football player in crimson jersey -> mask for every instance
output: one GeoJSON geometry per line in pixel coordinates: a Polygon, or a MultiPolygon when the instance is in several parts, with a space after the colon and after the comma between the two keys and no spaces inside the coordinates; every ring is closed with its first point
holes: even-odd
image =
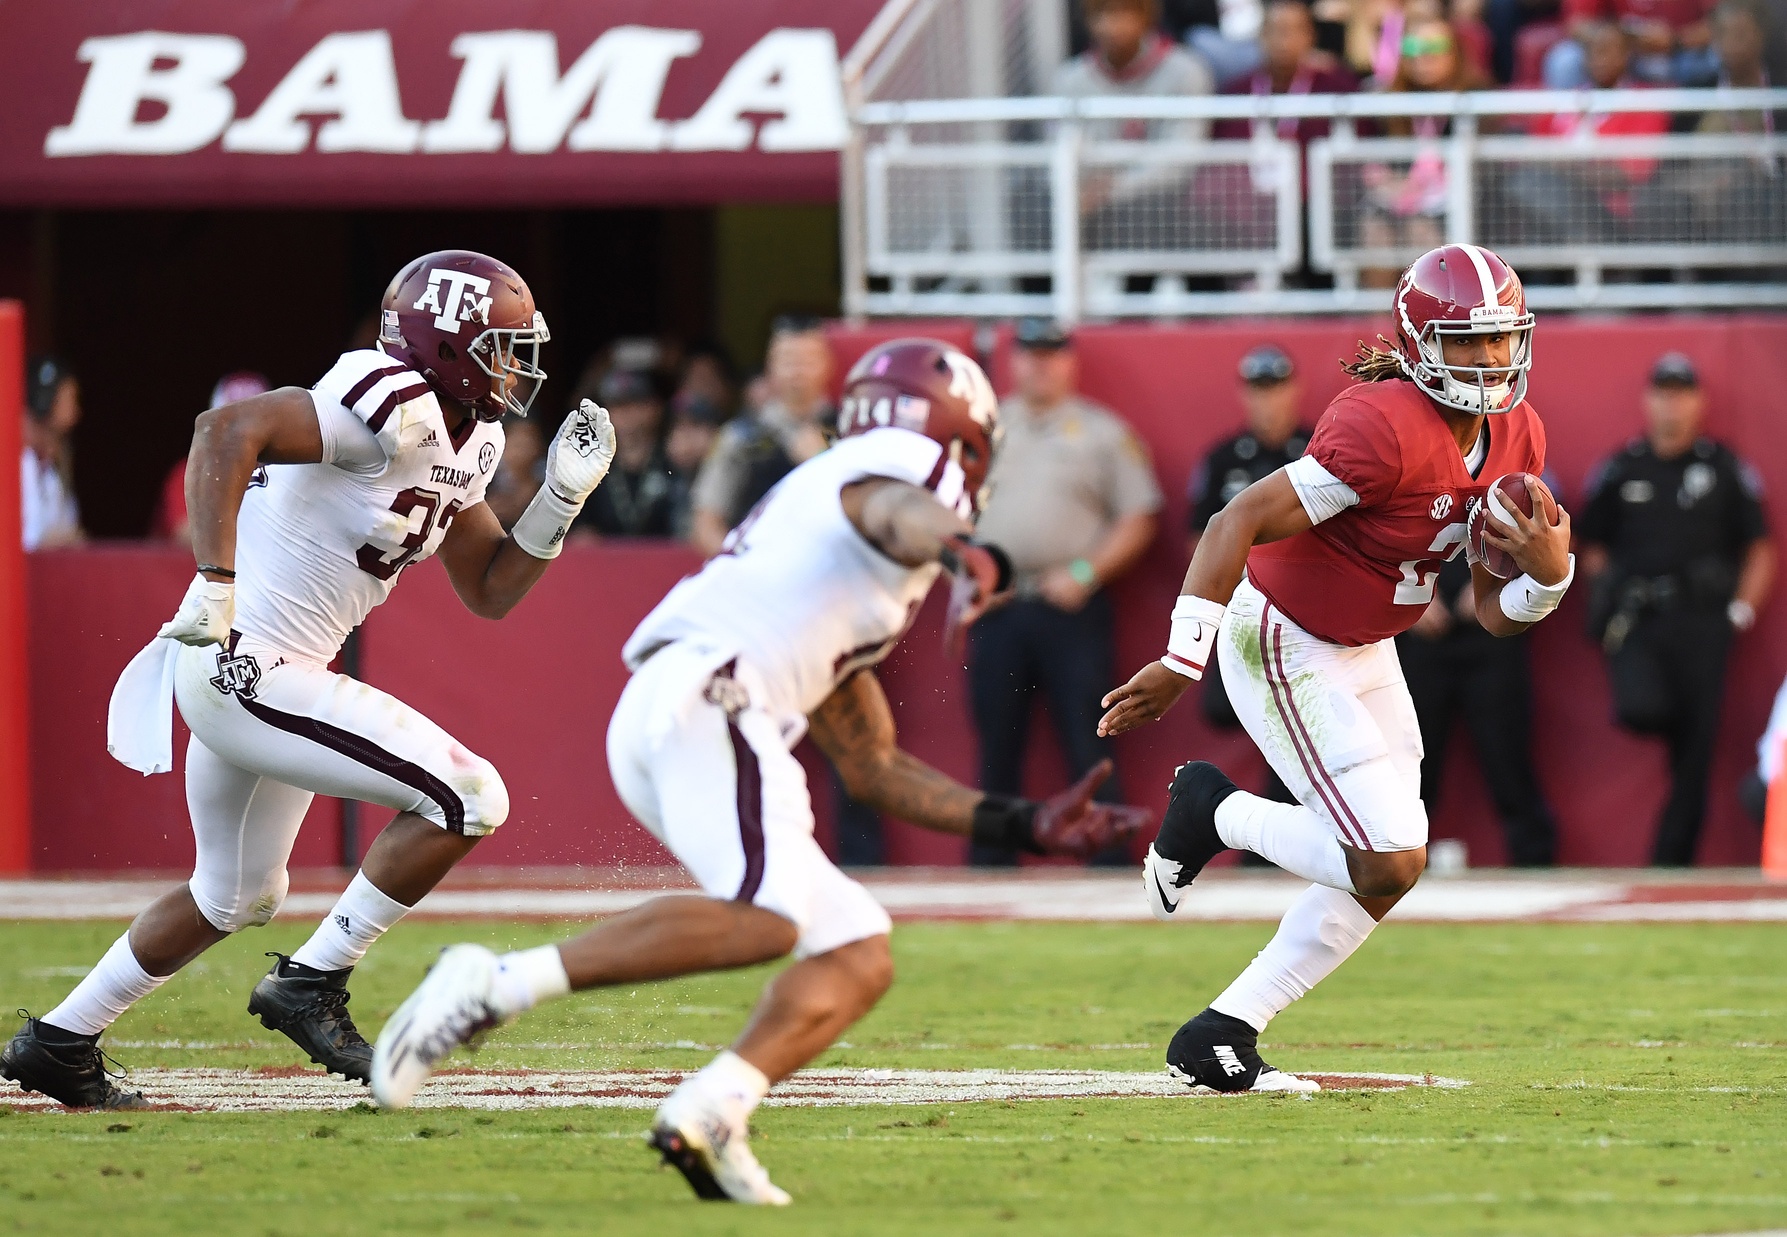
{"type": "Polygon", "coordinates": [[[174,616],[120,676],[108,717],[108,751],[144,774],[171,770],[173,702],[191,730],[184,776],[197,853],[193,878],[150,904],[61,1005],[26,1024],[0,1054],[0,1074],[72,1107],[134,1107],[142,1100],[109,1080],[97,1039],[120,1015],[221,939],[274,918],[288,890],[287,861],[314,793],[349,798],[397,809],[336,906],[292,957],[281,956],[249,997],[248,1010],[332,1072],[366,1082],[373,1054],[347,1010],[349,976],[367,949],[508,815],[509,797],[497,769],[404,702],[328,668],[349,634],[391,593],[406,566],[438,552],[455,590],[471,612],[492,619],[504,616],[543,575],[583,502],[604,477],[616,446],[606,411],[587,401],[567,418],[548,451],[543,488],[507,533],[484,503],[485,488],[502,453],[504,414],[524,415],[545,376],[536,363],[548,330],[523,279],[507,265],[479,253],[443,250],[411,261],[390,283],[383,300],[379,348],[346,352],[311,390],[287,387],[209,410],[197,419],[186,479],[197,572],[174,616]]]}
{"type": "MultiPolygon", "coordinates": [[[[1118,734],[1163,716],[1216,652],[1239,719],[1300,804],[1279,804],[1242,791],[1208,762],[1189,762],[1176,773],[1163,823],[1143,868],[1146,895],[1157,918],[1170,917],[1199,871],[1224,848],[1250,850],[1316,883],[1296,900],[1273,939],[1236,981],[1176,1034],[1167,1053],[1169,1068],[1190,1085],[1221,1091],[1317,1089],[1315,1084],[1264,1065],[1255,1044],[1270,1019],[1338,967],[1415,882],[1424,867],[1427,821],[1419,795],[1420,736],[1392,639],[1425,612],[1441,564],[1465,551],[1468,514],[1496,478],[1513,472],[1538,476],[1546,462],[1544,425],[1524,398],[1534,330],[1518,276],[1497,255],[1473,245],[1453,244],[1423,254],[1401,277],[1395,292],[1396,339],[1393,350],[1364,349],[1348,370],[1361,381],[1341,393],[1320,418],[1305,456],[1244,490],[1213,519],[1195,553],[1173,614],[1167,653],[1106,697],[1101,733],[1118,734]]],[[[1514,635],[1556,608],[1574,574],[1567,514],[1550,523],[1541,502],[1532,517],[1489,518],[1487,540],[1511,555],[1521,574],[1504,583],[1471,556],[1478,621],[1493,635],[1514,635]]]]}
{"type": "Polygon", "coordinates": [[[650,1141],[702,1197],[760,1204],[788,1203],[748,1148],[748,1118],[771,1086],[813,1058],[877,1002],[892,980],[888,915],[865,888],[838,870],[816,845],[806,779],[790,748],[809,730],[855,800],[923,827],[1017,849],[1085,856],[1137,833],[1148,813],[1090,799],[1112,768],[1106,760],[1072,788],[1041,803],[979,793],[902,752],[873,667],[895,647],[939,574],[952,573],[952,613],[965,624],[1008,584],[1009,561],[968,535],[996,442],[997,401],[981,367],[960,351],[929,339],[886,342],[863,356],[846,379],[838,443],[785,476],[698,574],[680,582],[634,632],[621,654],[633,673],[608,727],[609,770],[629,811],[683,862],[706,896],[659,897],[562,944],[497,956],[476,944],[452,947],[378,1037],[372,1091],[384,1105],[407,1106],[430,1071],[458,1045],[547,999],[579,990],[749,965],[792,954],[799,960],[773,980],[732,1048],[682,1083],[657,1112],[650,1141]]]}

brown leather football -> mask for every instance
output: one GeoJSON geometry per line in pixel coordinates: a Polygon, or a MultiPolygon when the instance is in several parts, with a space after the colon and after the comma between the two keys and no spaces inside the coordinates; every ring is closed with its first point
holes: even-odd
{"type": "Polygon", "coordinates": [[[1507,579],[1519,574],[1519,568],[1507,552],[1489,543],[1486,538],[1487,515],[1492,507],[1503,522],[1511,522],[1510,511],[1517,509],[1522,515],[1531,516],[1537,503],[1542,502],[1548,520],[1554,524],[1559,516],[1556,500],[1542,480],[1530,474],[1518,473],[1501,476],[1491,485],[1484,499],[1475,503],[1467,520],[1467,533],[1474,557],[1499,578],[1507,579]]]}

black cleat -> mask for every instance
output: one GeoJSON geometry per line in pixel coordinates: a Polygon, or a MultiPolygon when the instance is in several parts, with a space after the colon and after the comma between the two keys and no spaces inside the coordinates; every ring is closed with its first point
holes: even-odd
{"type": "Polygon", "coordinates": [[[1196,761],[1179,766],[1169,790],[1169,798],[1159,831],[1145,858],[1143,876],[1146,897],[1155,919],[1170,920],[1181,899],[1181,893],[1216,855],[1228,848],[1217,832],[1214,817],[1218,805],[1238,788],[1213,763],[1196,761]]]}
{"type": "Polygon", "coordinates": [[[1174,1036],[1166,1055],[1168,1073],[1192,1088],[1224,1093],[1253,1092],[1319,1092],[1320,1086],[1312,1080],[1285,1073],[1262,1061],[1257,1050],[1257,1034],[1250,1024],[1208,1008],[1183,1026],[1174,1036]]]}
{"type": "Polygon", "coordinates": [[[310,1060],[343,1077],[364,1083],[370,1080],[373,1050],[358,1030],[346,1007],[351,997],[346,987],[353,967],[325,973],[294,962],[285,954],[269,953],[278,961],[254,989],[247,1008],[267,1028],[284,1034],[306,1052],[310,1060]]]}
{"type": "Polygon", "coordinates": [[[705,1158],[696,1151],[680,1131],[661,1126],[652,1128],[649,1138],[650,1145],[660,1153],[664,1163],[677,1169],[683,1176],[699,1198],[709,1201],[731,1201],[729,1197],[707,1165],[705,1158]]]}
{"type": "Polygon", "coordinates": [[[26,1023],[0,1053],[0,1076],[18,1083],[24,1091],[41,1093],[71,1108],[119,1110],[146,1106],[142,1093],[119,1089],[112,1080],[126,1076],[122,1068],[107,1069],[108,1058],[98,1046],[98,1035],[86,1036],[56,1028],[19,1010],[26,1023]]]}

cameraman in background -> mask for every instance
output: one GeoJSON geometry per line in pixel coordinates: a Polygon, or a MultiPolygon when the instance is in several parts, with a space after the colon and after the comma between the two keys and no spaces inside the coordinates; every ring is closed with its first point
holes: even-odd
{"type": "Polygon", "coordinates": [[[1761,506],[1761,487],[1754,471],[1727,447],[1701,434],[1706,402],[1694,366],[1687,356],[1671,351],[1656,362],[1643,398],[1646,433],[1606,462],[1591,482],[1589,499],[1576,524],[1585,572],[1591,582],[1591,632],[1606,652],[1618,723],[1631,732],[1664,738],[1670,757],[1671,789],[1658,821],[1652,861],[1657,866],[1692,865],[1704,814],[1721,705],[1727,657],[1733,636],[1751,629],[1772,585],[1777,560],[1761,506]]]}

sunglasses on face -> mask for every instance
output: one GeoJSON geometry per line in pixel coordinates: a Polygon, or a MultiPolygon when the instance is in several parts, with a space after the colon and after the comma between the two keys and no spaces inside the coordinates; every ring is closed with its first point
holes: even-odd
{"type": "Polygon", "coordinates": [[[1428,37],[1419,37],[1412,35],[1404,35],[1401,44],[1401,55],[1411,58],[1427,55],[1443,55],[1453,51],[1454,45],[1452,38],[1447,35],[1436,35],[1428,37]]]}

